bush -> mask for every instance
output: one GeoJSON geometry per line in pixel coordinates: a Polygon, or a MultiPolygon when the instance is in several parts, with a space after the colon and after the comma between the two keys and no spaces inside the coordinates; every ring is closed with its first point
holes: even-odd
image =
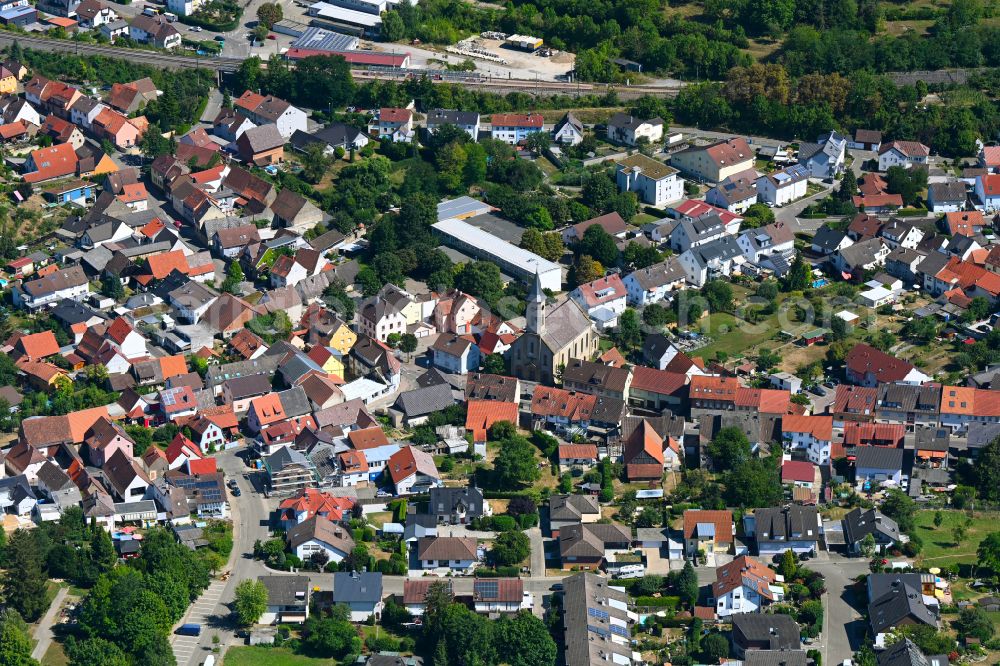
{"type": "MultiPolygon", "coordinates": [[[[637,606],[662,608],[671,611],[676,611],[680,606],[680,598],[676,596],[663,596],[659,597],[645,596],[641,596],[636,598],[635,602],[637,606]]],[[[619,583],[616,580],[615,584],[619,583]]]]}
{"type": "Polygon", "coordinates": [[[539,516],[536,512],[531,514],[521,514],[518,518],[518,522],[522,530],[523,529],[528,529],[537,526],[539,522],[539,516]]]}

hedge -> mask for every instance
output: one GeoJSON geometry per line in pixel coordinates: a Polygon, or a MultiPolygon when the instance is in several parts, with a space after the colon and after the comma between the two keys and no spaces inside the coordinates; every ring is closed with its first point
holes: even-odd
{"type": "Polygon", "coordinates": [[[481,578],[504,577],[519,577],[520,569],[515,566],[502,566],[495,569],[491,569],[484,567],[480,567],[476,568],[475,573],[476,576],[481,578]]]}
{"type": "Polygon", "coordinates": [[[652,597],[644,596],[635,598],[635,605],[643,607],[654,607],[675,610],[680,607],[680,598],[676,596],[670,596],[652,597]]]}
{"type": "Polygon", "coordinates": [[[503,499],[526,498],[535,500],[536,496],[532,493],[520,491],[504,491],[482,490],[485,499],[503,499]]]}

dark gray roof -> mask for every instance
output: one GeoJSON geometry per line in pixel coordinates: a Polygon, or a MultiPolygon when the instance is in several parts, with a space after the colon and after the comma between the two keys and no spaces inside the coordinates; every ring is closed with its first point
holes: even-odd
{"type": "Polygon", "coordinates": [[[859,542],[869,534],[880,533],[893,541],[899,541],[900,533],[897,523],[884,515],[875,508],[863,512],[861,508],[856,508],[844,516],[843,524],[845,539],[848,544],[853,544],[859,542]]]}
{"type": "Polygon", "coordinates": [[[426,120],[428,126],[448,124],[460,125],[476,125],[479,123],[480,113],[473,111],[468,111],[441,109],[435,109],[428,113],[426,120]]]}
{"type": "Polygon", "coordinates": [[[743,254],[736,240],[733,236],[726,235],[703,245],[696,247],[691,250],[694,258],[701,267],[705,267],[714,261],[727,261],[743,254]]]}
{"type": "Polygon", "coordinates": [[[932,183],[928,186],[929,196],[935,203],[950,202],[965,202],[967,195],[965,183],[958,181],[951,181],[947,182],[932,183]]]}
{"type": "Polygon", "coordinates": [[[596,497],[588,495],[554,495],[549,498],[549,514],[550,520],[561,521],[573,520],[581,521],[584,514],[600,515],[600,507],[596,497]]]}
{"type": "Polygon", "coordinates": [[[237,400],[266,394],[272,391],[271,378],[265,374],[252,374],[226,380],[223,385],[228,387],[233,399],[237,400]]]}
{"type": "Polygon", "coordinates": [[[920,650],[909,638],[903,638],[877,654],[878,666],[948,666],[949,661],[947,655],[926,656],[920,650]]]}
{"type": "Polygon", "coordinates": [[[898,471],[902,470],[904,457],[904,453],[903,449],[871,446],[865,446],[856,448],[856,460],[855,465],[856,469],[877,469],[893,471],[898,471]]]}
{"type": "Polygon", "coordinates": [[[795,650],[800,648],[800,628],[790,616],[781,614],[768,614],[745,613],[732,615],[733,629],[733,639],[736,644],[745,647],[755,644],[766,644],[768,649],[774,650],[787,649],[795,650]]]}
{"type": "Polygon", "coordinates": [[[339,146],[346,147],[355,142],[359,137],[364,135],[364,131],[339,123],[333,123],[312,134],[296,130],[291,137],[290,141],[296,149],[303,150],[312,143],[322,143],[334,148],[339,146]]]}
{"type": "Polygon", "coordinates": [[[400,410],[409,418],[423,416],[446,408],[455,403],[450,384],[435,384],[430,386],[420,388],[406,392],[400,394],[395,402],[394,407],[400,410]]]}
{"type": "Polygon", "coordinates": [[[797,650],[783,649],[781,650],[751,650],[747,652],[743,660],[743,666],[806,666],[808,662],[805,650],[797,650]]]}
{"type": "Polygon", "coordinates": [[[381,600],[383,588],[382,573],[378,572],[336,572],[333,578],[333,598],[335,603],[343,603],[347,604],[358,603],[377,603],[381,600]]]}
{"type": "Polygon", "coordinates": [[[969,422],[966,440],[968,449],[973,450],[977,450],[983,448],[993,440],[1000,436],[1000,423],[991,423],[969,422]]]}
{"type": "Polygon", "coordinates": [[[818,541],[819,535],[818,511],[816,507],[797,505],[792,505],[784,508],[762,508],[754,511],[755,535],[758,541],[770,541],[782,536],[785,540],[795,540],[818,541]]]}
{"type": "Polygon", "coordinates": [[[308,576],[270,575],[262,575],[257,578],[267,589],[269,606],[293,606],[300,605],[304,608],[308,602],[310,583],[308,576]]]}
{"type": "Polygon", "coordinates": [[[924,604],[919,585],[915,587],[909,583],[899,580],[891,583],[889,591],[873,600],[868,606],[869,618],[873,632],[877,634],[886,631],[895,627],[905,620],[909,623],[919,623],[934,627],[937,627],[937,619],[934,613],[924,604]]]}
{"type": "Polygon", "coordinates": [[[435,487],[430,489],[430,496],[428,506],[428,512],[434,515],[443,516],[449,516],[458,511],[460,507],[464,507],[464,511],[469,517],[483,516],[484,497],[482,493],[478,488],[474,487],[455,488],[435,487]]]}
{"type": "Polygon", "coordinates": [[[812,244],[821,249],[827,253],[833,252],[836,248],[843,240],[846,235],[844,231],[835,229],[826,225],[822,225],[817,231],[812,240],[812,244]]]}

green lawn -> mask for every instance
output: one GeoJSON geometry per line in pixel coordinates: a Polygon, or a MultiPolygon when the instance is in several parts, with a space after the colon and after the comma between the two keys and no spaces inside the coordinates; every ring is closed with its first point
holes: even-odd
{"type": "Polygon", "coordinates": [[[41,659],[41,666],[68,666],[69,660],[60,642],[53,641],[41,659]]]}
{"type": "Polygon", "coordinates": [[[276,648],[252,646],[238,646],[228,649],[224,656],[223,663],[227,666],[316,666],[337,664],[336,660],[330,659],[320,659],[294,654],[289,648],[276,648]]]}
{"type": "Polygon", "coordinates": [[[923,542],[923,548],[918,560],[930,566],[943,566],[953,564],[974,564],[977,558],[976,551],[979,543],[990,532],[997,531],[1000,518],[1000,512],[977,512],[960,543],[954,543],[953,528],[965,524],[966,513],[958,511],[941,510],[943,521],[940,527],[935,528],[933,521],[935,510],[917,511],[916,518],[916,532],[923,542]]]}
{"type": "Polygon", "coordinates": [[[732,358],[748,353],[752,347],[772,339],[779,331],[778,319],[776,314],[765,318],[756,324],[748,324],[727,313],[715,313],[701,320],[698,328],[711,337],[712,341],[709,345],[691,352],[691,356],[698,356],[706,360],[714,359],[716,352],[722,351],[732,358]]]}

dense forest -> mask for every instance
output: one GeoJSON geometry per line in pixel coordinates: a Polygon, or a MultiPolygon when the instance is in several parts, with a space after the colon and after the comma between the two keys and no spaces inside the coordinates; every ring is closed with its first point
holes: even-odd
{"type": "Polygon", "coordinates": [[[754,58],[750,53],[785,66],[793,76],[816,72],[845,74],[863,69],[882,72],[1000,65],[1000,28],[991,23],[993,7],[978,0],[956,0],[946,7],[886,3],[875,0],[705,0],[695,3],[660,0],[511,0],[503,11],[474,6],[461,0],[426,0],[414,6],[403,2],[387,21],[387,36],[393,39],[414,38],[436,43],[451,43],[464,36],[486,30],[536,34],[555,47],[577,53],[577,73],[583,80],[616,81],[625,76],[610,60],[620,56],[640,62],[647,71],[693,79],[721,80],[732,67],[750,65],[754,58]],[[902,20],[930,22],[924,35],[918,30],[889,31],[888,22],[902,20]]]}

